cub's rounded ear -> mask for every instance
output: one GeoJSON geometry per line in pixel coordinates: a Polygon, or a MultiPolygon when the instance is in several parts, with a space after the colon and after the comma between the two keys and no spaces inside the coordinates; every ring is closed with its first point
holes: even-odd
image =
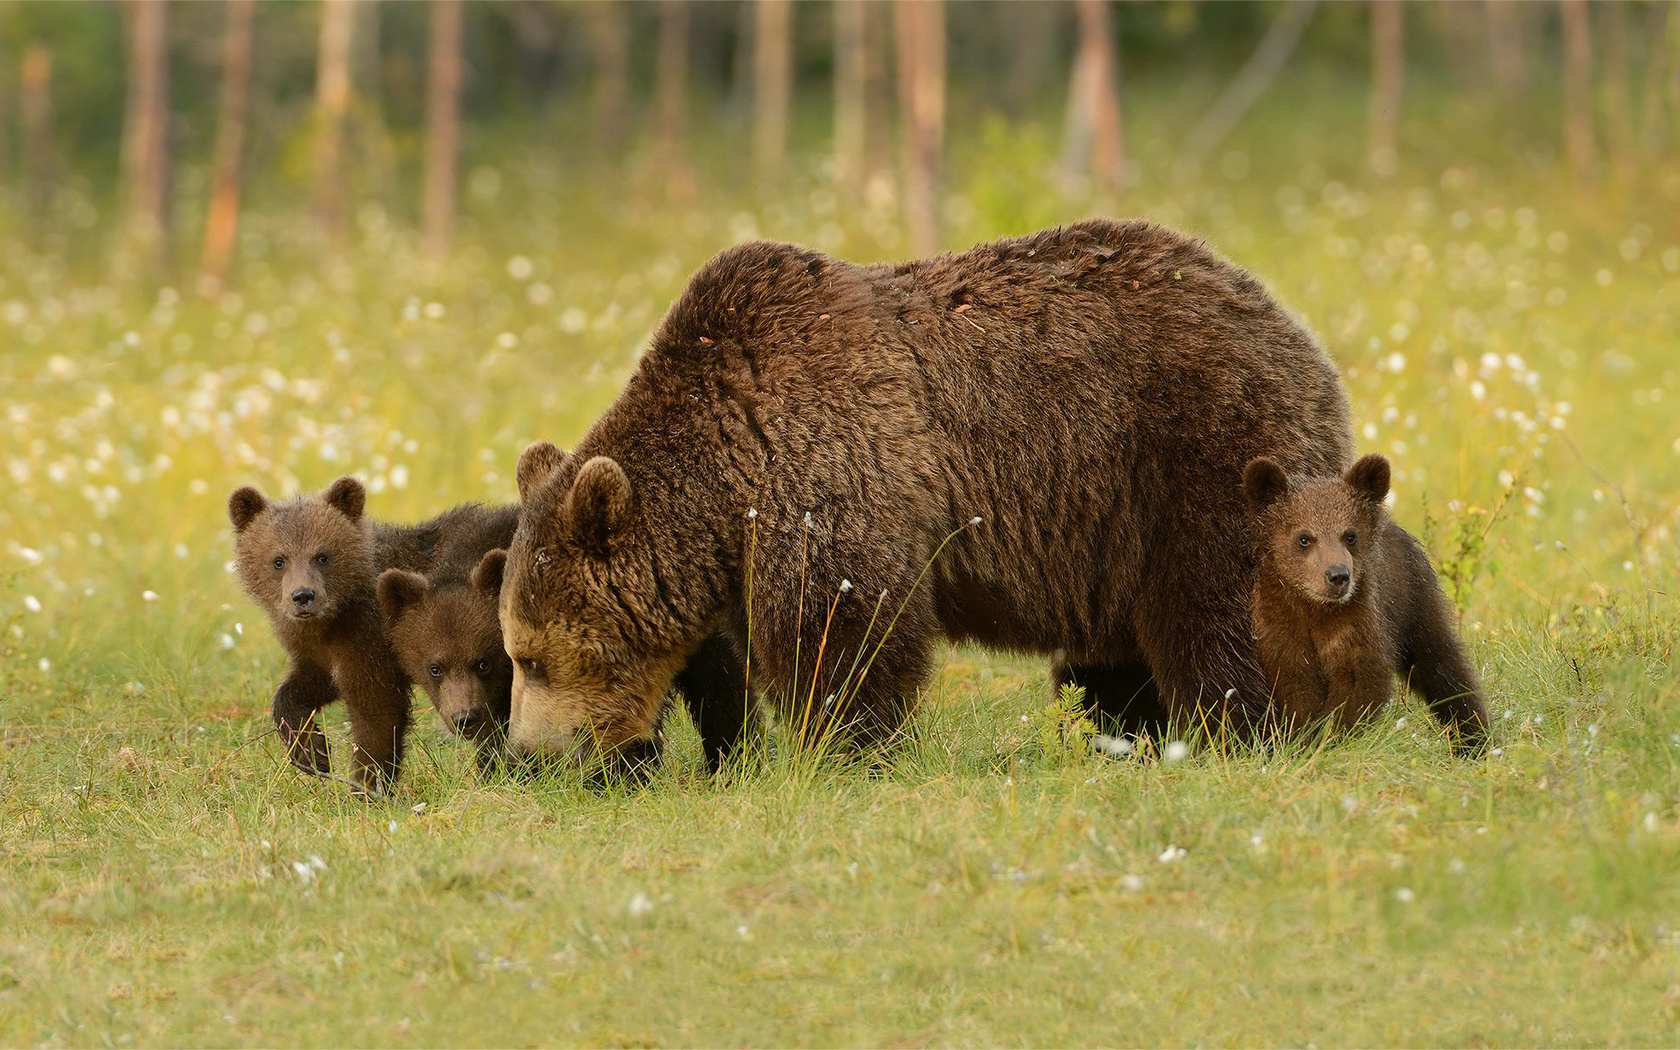
{"type": "Polygon", "coordinates": [[[344,476],[334,481],[326,493],[325,500],[327,504],[337,509],[352,521],[359,521],[362,516],[365,506],[366,493],[362,483],[354,477],[344,476]]]}
{"type": "Polygon", "coordinates": [[[242,532],[251,522],[269,506],[267,499],[253,487],[245,486],[234,491],[230,496],[228,502],[228,515],[236,533],[242,532]]]}
{"type": "Polygon", "coordinates": [[[550,442],[540,441],[528,446],[520,455],[516,469],[516,479],[521,503],[526,502],[536,487],[563,467],[568,458],[566,453],[550,442]]]}
{"type": "Polygon", "coordinates": [[[1388,494],[1391,481],[1391,468],[1388,460],[1382,454],[1368,454],[1354,463],[1344,476],[1344,482],[1361,497],[1380,504],[1388,494]]]}
{"type": "Polygon", "coordinates": [[[396,621],[403,612],[423,600],[429,591],[429,584],[425,577],[412,571],[393,568],[383,572],[377,580],[377,601],[388,623],[396,621]]]}
{"type": "Polygon", "coordinates": [[[564,517],[576,531],[585,547],[600,555],[608,552],[615,534],[622,531],[627,524],[632,510],[633,496],[630,481],[618,463],[607,457],[594,457],[582,466],[566,502],[564,517]]]}
{"type": "Polygon", "coordinates": [[[1258,457],[1248,463],[1244,475],[1244,490],[1252,510],[1263,510],[1289,492],[1289,478],[1279,464],[1267,457],[1258,457]]]}
{"type": "Polygon", "coordinates": [[[469,580],[472,587],[482,593],[493,598],[498,598],[502,587],[508,551],[498,547],[487,552],[470,573],[469,580]]]}

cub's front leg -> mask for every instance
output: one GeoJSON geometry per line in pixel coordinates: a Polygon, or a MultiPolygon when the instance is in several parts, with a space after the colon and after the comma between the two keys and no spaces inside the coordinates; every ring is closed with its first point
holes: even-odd
{"type": "Polygon", "coordinates": [[[331,671],[309,660],[294,659],[288,675],[278,688],[273,698],[271,713],[289,759],[297,768],[312,775],[325,776],[331,771],[327,738],[321,730],[318,711],[339,698],[331,671]]]}
{"type": "Polygon", "coordinates": [[[1329,685],[1327,713],[1337,730],[1346,730],[1371,717],[1392,699],[1395,675],[1384,655],[1381,642],[1371,625],[1361,623],[1344,627],[1322,642],[1320,650],[1329,685]]]}
{"type": "Polygon", "coordinates": [[[336,663],[334,678],[345,701],[353,740],[351,777],[359,787],[359,792],[369,796],[383,795],[395,781],[400,772],[406,734],[410,722],[409,681],[387,647],[377,652],[359,651],[336,663]]]}

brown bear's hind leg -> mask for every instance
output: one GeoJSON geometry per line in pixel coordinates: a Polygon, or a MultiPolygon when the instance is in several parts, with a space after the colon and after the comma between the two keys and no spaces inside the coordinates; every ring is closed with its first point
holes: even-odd
{"type": "Polygon", "coordinates": [[[751,716],[752,699],[747,692],[748,683],[745,666],[731,641],[721,634],[715,634],[706,640],[676,677],[674,685],[682,694],[700,738],[709,771],[716,772],[740,743],[751,716]]]}
{"type": "Polygon", "coordinates": [[[1083,687],[1086,714],[1093,716],[1102,731],[1113,735],[1160,735],[1166,729],[1167,713],[1154,686],[1153,675],[1146,663],[1115,665],[1058,661],[1052,666],[1052,684],[1057,697],[1064,685],[1083,687]]]}
{"type": "Polygon", "coordinates": [[[288,675],[278,688],[272,702],[272,716],[291,763],[302,771],[315,775],[327,775],[330,770],[328,742],[319,725],[318,710],[339,698],[330,671],[312,662],[299,660],[294,662],[288,675]]]}

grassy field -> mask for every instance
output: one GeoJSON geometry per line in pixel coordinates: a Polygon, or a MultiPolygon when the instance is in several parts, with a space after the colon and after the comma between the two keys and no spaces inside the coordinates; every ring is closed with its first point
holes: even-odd
{"type": "MultiPolygon", "coordinates": [[[[1146,215],[1196,231],[1261,276],[1317,330],[1346,376],[1361,447],[1395,459],[1398,519],[1426,539],[1456,599],[1498,723],[1496,749],[1482,761],[1454,761],[1422,708],[1402,704],[1347,742],[1282,751],[1197,752],[1177,762],[1119,763],[1061,749],[1041,661],[954,649],[920,706],[918,737],[877,774],[772,753],[713,780],[679,717],[670,762],[645,788],[596,791],[564,779],[482,782],[427,709],[396,798],[373,806],[291,772],[266,726],[281,654],[230,574],[225,495],[243,482],[283,492],[361,473],[374,515],[412,519],[462,499],[512,499],[516,453],[532,438],[572,442],[622,385],[646,336],[692,269],[718,248],[753,234],[797,240],[861,261],[904,254],[890,191],[849,200],[812,171],[769,199],[707,189],[697,211],[650,204],[646,168],[625,187],[537,147],[467,165],[464,244],[447,269],[429,270],[404,222],[368,205],[343,253],[320,252],[293,207],[275,204],[246,221],[236,290],[217,298],[104,284],[91,234],[5,239],[0,276],[0,1044],[1146,1044],[1671,1045],[1680,1040],[1680,680],[1675,659],[1680,513],[1680,167],[1652,164],[1633,181],[1577,190],[1551,161],[1506,149],[1493,116],[1419,89],[1433,119],[1388,181],[1362,175],[1357,140],[1311,130],[1358,126],[1364,102],[1302,76],[1200,173],[1175,169],[1165,144],[1190,108],[1131,115],[1138,180],[1118,201],[1064,189],[1048,170],[1055,144],[1042,132],[993,122],[953,143],[947,241],[953,247],[1100,212],[1146,215]]],[[[84,232],[111,226],[72,184],[57,206],[84,232]]]]}

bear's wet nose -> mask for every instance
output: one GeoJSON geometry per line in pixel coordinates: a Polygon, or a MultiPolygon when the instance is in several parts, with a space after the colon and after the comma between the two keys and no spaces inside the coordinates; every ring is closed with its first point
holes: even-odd
{"type": "Polygon", "coordinates": [[[453,719],[455,731],[460,734],[468,734],[480,721],[482,716],[477,712],[470,711],[456,714],[453,719]]]}
{"type": "Polygon", "coordinates": [[[1330,587],[1338,591],[1346,588],[1350,580],[1350,573],[1347,567],[1342,565],[1337,565],[1329,568],[1325,575],[1326,581],[1330,587]]]}
{"type": "Polygon", "coordinates": [[[297,607],[301,609],[306,608],[313,603],[316,597],[316,593],[312,588],[300,587],[292,592],[291,599],[297,607]]]}

